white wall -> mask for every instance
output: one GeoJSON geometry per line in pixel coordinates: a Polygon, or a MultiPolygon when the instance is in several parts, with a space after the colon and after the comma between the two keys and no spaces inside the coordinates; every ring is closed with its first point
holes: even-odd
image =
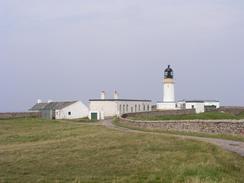
{"type": "Polygon", "coordinates": [[[177,105],[179,109],[185,109],[186,108],[185,104],[186,106],[186,102],[182,101],[178,102],[177,101],[177,105]]]}
{"type": "Polygon", "coordinates": [[[117,106],[116,102],[112,101],[90,101],[90,111],[98,111],[103,113],[105,117],[112,117],[117,115],[117,106]]]}
{"type": "Polygon", "coordinates": [[[152,109],[151,102],[141,101],[118,101],[117,104],[117,108],[118,114],[116,115],[121,115],[127,113],[144,112],[151,111],[152,109]]]}
{"type": "Polygon", "coordinates": [[[212,101],[214,102],[209,101],[205,101],[204,104],[206,106],[213,106],[213,105],[217,107],[215,108],[220,108],[220,102],[212,101]]]}
{"type": "Polygon", "coordinates": [[[186,103],[186,109],[192,109],[192,106],[194,106],[194,108],[196,111],[196,113],[201,113],[205,112],[204,103],[195,103],[191,102],[193,103],[186,103]]]}
{"type": "Polygon", "coordinates": [[[109,117],[118,116],[125,113],[143,112],[152,110],[151,104],[150,102],[138,101],[90,101],[90,111],[98,111],[103,113],[104,115],[104,117],[109,117]],[[145,109],[144,107],[145,105],[145,109]]]}
{"type": "Polygon", "coordinates": [[[89,111],[88,107],[81,102],[79,101],[61,110],[57,110],[55,111],[56,119],[76,119],[81,118],[88,117],[89,111]],[[71,113],[69,116],[69,112],[71,113]]]}
{"type": "Polygon", "coordinates": [[[185,109],[192,109],[192,107],[193,105],[195,110],[196,108],[196,113],[201,113],[205,112],[205,106],[211,106],[213,105],[217,107],[215,108],[219,108],[220,107],[220,103],[215,101],[211,102],[213,101],[197,102],[188,102],[186,103],[185,101],[181,101],[177,103],[178,107],[183,109],[184,107],[182,106],[185,106],[185,109]]]}
{"type": "Polygon", "coordinates": [[[168,102],[175,102],[175,97],[174,84],[174,80],[172,79],[164,79],[164,95],[163,100],[165,103],[168,102]]]}
{"type": "Polygon", "coordinates": [[[157,110],[174,110],[178,109],[176,105],[176,103],[157,103],[157,110]]]}

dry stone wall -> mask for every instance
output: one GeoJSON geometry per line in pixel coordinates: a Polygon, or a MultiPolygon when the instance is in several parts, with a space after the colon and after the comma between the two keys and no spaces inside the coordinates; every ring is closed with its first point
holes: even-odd
{"type": "Polygon", "coordinates": [[[217,111],[222,112],[229,113],[235,115],[239,115],[240,113],[244,113],[244,107],[231,107],[223,106],[224,107],[220,107],[218,110],[217,108],[217,111]]]}
{"type": "Polygon", "coordinates": [[[155,116],[170,115],[180,115],[195,114],[195,109],[184,109],[182,110],[173,110],[157,111],[143,112],[133,113],[125,114],[121,117],[127,118],[128,117],[145,116],[155,116]]]}
{"type": "Polygon", "coordinates": [[[4,119],[17,118],[32,117],[40,117],[41,115],[41,113],[39,112],[13,112],[9,113],[0,113],[0,119],[4,119]]]}
{"type": "Polygon", "coordinates": [[[239,135],[243,135],[244,137],[244,120],[186,120],[178,121],[180,120],[174,121],[173,120],[167,121],[137,121],[125,118],[121,118],[121,122],[129,126],[138,128],[155,129],[159,129],[167,131],[176,131],[193,132],[197,132],[213,134],[224,134],[239,135]]]}

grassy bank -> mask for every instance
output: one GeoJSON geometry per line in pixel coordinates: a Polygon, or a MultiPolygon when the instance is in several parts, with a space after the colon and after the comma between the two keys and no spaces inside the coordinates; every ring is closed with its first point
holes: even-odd
{"type": "Polygon", "coordinates": [[[243,182],[244,178],[244,158],[232,153],[227,152],[209,144],[158,135],[120,132],[119,131],[107,129],[103,126],[72,122],[47,121],[39,119],[18,119],[14,120],[0,120],[0,182],[154,182],[152,183],[161,182],[168,183],[172,182],[201,183],[199,182],[208,183],[220,182],[225,183],[243,182]]]}
{"type": "Polygon", "coordinates": [[[215,112],[207,112],[205,113],[196,114],[178,115],[168,115],[156,116],[139,114],[135,116],[129,117],[128,117],[129,119],[138,120],[150,121],[171,120],[209,120],[230,119],[237,120],[244,119],[244,113],[240,113],[239,115],[235,115],[227,113],[215,112]]]}

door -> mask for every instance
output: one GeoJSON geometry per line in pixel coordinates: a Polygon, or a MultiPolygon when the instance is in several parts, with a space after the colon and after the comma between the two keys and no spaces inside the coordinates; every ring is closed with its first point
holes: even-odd
{"type": "Polygon", "coordinates": [[[55,110],[51,110],[52,118],[54,121],[56,118],[56,114],[55,110]]]}
{"type": "Polygon", "coordinates": [[[94,112],[95,113],[91,113],[91,120],[97,120],[98,114],[94,112]]]}

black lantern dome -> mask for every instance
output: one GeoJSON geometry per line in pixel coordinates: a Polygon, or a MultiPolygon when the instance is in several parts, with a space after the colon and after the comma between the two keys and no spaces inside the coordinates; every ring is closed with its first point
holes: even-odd
{"type": "Polygon", "coordinates": [[[170,66],[169,64],[167,69],[165,69],[164,74],[164,78],[167,79],[173,79],[174,77],[173,70],[170,66]]]}

